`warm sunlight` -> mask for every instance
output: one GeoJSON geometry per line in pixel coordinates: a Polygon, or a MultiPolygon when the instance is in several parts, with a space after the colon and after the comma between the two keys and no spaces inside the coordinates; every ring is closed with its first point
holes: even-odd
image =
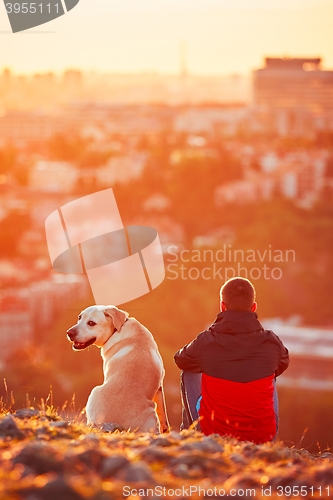
{"type": "Polygon", "coordinates": [[[202,499],[226,497],[243,498],[330,498],[333,493],[333,54],[333,0],[20,0],[0,0],[0,500],[120,500],[125,498],[202,499]]]}
{"type": "Polygon", "coordinates": [[[263,56],[322,56],[326,67],[333,67],[333,34],[331,21],[333,17],[333,3],[329,0],[289,0],[195,0],[169,1],[165,0],[137,2],[132,0],[121,1],[101,0],[81,0],[77,7],[51,24],[12,36],[8,31],[9,25],[4,8],[0,10],[0,38],[3,47],[0,66],[9,66],[20,72],[60,70],[70,66],[85,69],[95,69],[114,72],[130,72],[155,71],[167,73],[178,73],[180,69],[180,43],[184,42],[186,46],[186,55],[189,71],[196,74],[215,74],[246,73],[260,66],[263,56]]]}

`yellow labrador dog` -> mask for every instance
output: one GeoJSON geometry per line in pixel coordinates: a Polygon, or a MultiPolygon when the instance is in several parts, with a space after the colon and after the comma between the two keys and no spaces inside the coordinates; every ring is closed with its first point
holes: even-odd
{"type": "Polygon", "coordinates": [[[86,407],[87,423],[97,425],[112,423],[117,424],[127,430],[147,432],[165,432],[169,430],[169,425],[166,410],[163,388],[164,369],[163,362],[152,334],[134,318],[128,317],[128,313],[113,306],[91,306],[82,311],[78,318],[78,322],[67,331],[67,336],[73,344],[73,350],[82,350],[91,345],[95,345],[100,348],[103,361],[104,381],[102,385],[94,388],[89,396],[86,407]]]}

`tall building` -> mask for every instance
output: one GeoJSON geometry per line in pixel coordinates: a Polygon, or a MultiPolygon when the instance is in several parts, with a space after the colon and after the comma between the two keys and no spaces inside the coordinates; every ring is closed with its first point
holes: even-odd
{"type": "Polygon", "coordinates": [[[274,110],[281,109],[288,110],[292,109],[311,113],[319,115],[328,111],[333,111],[333,71],[321,70],[321,58],[265,58],[265,67],[254,71],[254,78],[253,87],[255,104],[267,110],[274,110]]]}

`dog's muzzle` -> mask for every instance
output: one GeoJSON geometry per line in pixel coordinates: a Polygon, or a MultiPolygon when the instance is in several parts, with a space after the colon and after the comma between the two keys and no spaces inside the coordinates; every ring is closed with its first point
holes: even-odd
{"type": "Polygon", "coordinates": [[[74,341],[76,336],[77,336],[77,330],[76,332],[75,328],[72,328],[68,329],[66,333],[67,333],[67,336],[70,341],[74,341]]]}
{"type": "Polygon", "coordinates": [[[86,348],[91,345],[96,341],[96,337],[94,337],[89,340],[85,342],[79,342],[75,340],[78,334],[78,333],[75,327],[73,327],[66,331],[68,339],[73,343],[73,349],[76,350],[81,350],[86,348]]]}

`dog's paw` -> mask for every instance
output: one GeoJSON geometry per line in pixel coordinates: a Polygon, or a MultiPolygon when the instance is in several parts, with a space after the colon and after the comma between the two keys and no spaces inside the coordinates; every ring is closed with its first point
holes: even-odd
{"type": "Polygon", "coordinates": [[[114,432],[118,431],[121,432],[125,430],[120,424],[114,423],[101,423],[103,424],[99,424],[98,427],[99,429],[105,432],[114,432]]]}

